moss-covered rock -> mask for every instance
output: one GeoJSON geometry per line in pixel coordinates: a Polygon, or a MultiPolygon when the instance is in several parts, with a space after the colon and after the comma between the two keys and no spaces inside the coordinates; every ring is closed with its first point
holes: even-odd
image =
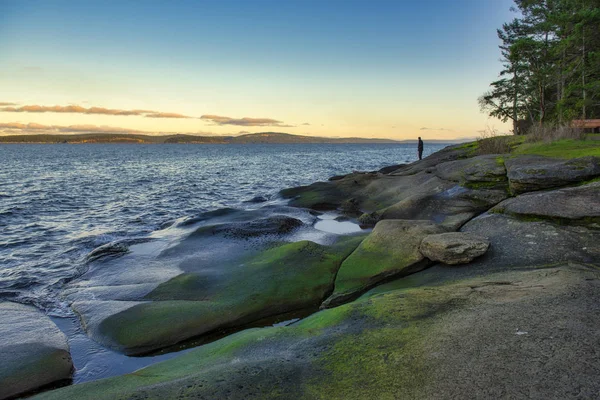
{"type": "Polygon", "coordinates": [[[453,161],[442,163],[436,166],[435,173],[439,178],[459,183],[465,186],[472,187],[481,187],[483,184],[486,188],[493,189],[505,189],[507,186],[507,180],[506,171],[503,160],[497,155],[486,155],[467,159],[453,161]]]}
{"type": "Polygon", "coordinates": [[[70,380],[73,366],[66,337],[51,320],[39,311],[32,307],[10,302],[0,302],[0,400],[27,393],[51,384],[57,384],[70,380]]]}
{"type": "Polygon", "coordinates": [[[220,329],[242,327],[246,324],[267,317],[318,306],[332,289],[335,275],[343,259],[355,249],[364,236],[340,238],[333,246],[324,246],[308,241],[304,241],[279,245],[239,261],[228,267],[223,266],[220,275],[204,275],[200,272],[182,274],[160,285],[145,297],[146,302],[141,302],[102,319],[98,324],[88,327],[92,336],[98,341],[114,349],[129,354],[139,354],[162,348],[175,343],[220,329]]]}
{"type": "Polygon", "coordinates": [[[570,398],[574,392],[583,398],[594,398],[600,389],[596,348],[600,333],[595,315],[600,297],[600,272],[580,266],[558,268],[506,272],[439,285],[400,289],[372,296],[332,309],[321,311],[291,326],[248,330],[201,347],[177,358],[145,368],[128,375],[70,387],[39,395],[37,399],[181,399],[374,399],[539,398],[570,398]]]}
{"type": "Polygon", "coordinates": [[[429,262],[419,251],[420,242],[427,235],[443,232],[442,228],[428,221],[396,220],[384,220],[377,223],[373,231],[342,264],[335,279],[335,289],[329,298],[324,302],[323,307],[329,307],[334,306],[357,297],[376,284],[391,277],[407,275],[425,268],[429,262]]]}

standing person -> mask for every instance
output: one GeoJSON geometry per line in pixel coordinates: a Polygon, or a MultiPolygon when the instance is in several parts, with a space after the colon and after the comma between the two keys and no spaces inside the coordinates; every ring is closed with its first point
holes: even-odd
{"type": "Polygon", "coordinates": [[[418,154],[419,160],[422,160],[423,146],[423,140],[422,142],[421,137],[418,137],[418,154]]]}

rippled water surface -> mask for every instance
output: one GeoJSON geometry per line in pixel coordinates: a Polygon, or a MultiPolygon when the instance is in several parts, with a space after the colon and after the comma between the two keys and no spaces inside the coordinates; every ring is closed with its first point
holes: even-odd
{"type": "MultiPolygon", "coordinates": [[[[86,145],[0,145],[0,297],[33,304],[56,316],[70,313],[58,294],[65,281],[75,278],[85,270],[84,257],[95,248],[115,240],[145,236],[170,220],[224,207],[245,208],[248,200],[257,197],[274,198],[280,189],[309,183],[354,170],[375,170],[387,165],[414,161],[416,157],[415,145],[364,144],[226,145],[151,145],[92,144],[86,145]]],[[[426,146],[425,155],[440,149],[442,145],[426,146]]]]}

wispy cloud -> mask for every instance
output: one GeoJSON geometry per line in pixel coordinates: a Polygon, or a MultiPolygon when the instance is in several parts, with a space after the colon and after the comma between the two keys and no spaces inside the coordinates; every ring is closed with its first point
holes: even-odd
{"type": "Polygon", "coordinates": [[[311,124],[306,122],[301,125],[305,126],[310,126],[311,124]]]}
{"type": "Polygon", "coordinates": [[[180,114],[175,113],[155,112],[151,112],[145,115],[148,118],[191,118],[191,117],[180,114]]]}
{"type": "Polygon", "coordinates": [[[5,135],[16,134],[46,134],[69,133],[145,133],[147,132],[124,128],[99,125],[72,125],[68,126],[46,125],[31,123],[26,124],[15,122],[10,123],[0,123],[0,133],[5,135]]]}
{"type": "Polygon", "coordinates": [[[13,106],[17,105],[17,103],[9,102],[0,102],[0,106],[13,106]]]}
{"type": "Polygon", "coordinates": [[[453,129],[445,128],[433,128],[423,127],[419,129],[423,131],[427,130],[440,131],[445,131],[454,132],[454,130],[453,129]]]}
{"type": "Polygon", "coordinates": [[[64,126],[58,125],[45,125],[34,123],[9,122],[7,123],[0,123],[0,136],[13,135],[51,134],[55,135],[60,134],[100,134],[104,133],[121,134],[135,134],[158,135],[174,135],[178,134],[208,136],[222,136],[222,134],[218,135],[212,132],[199,130],[192,132],[153,132],[120,127],[101,125],[85,124],[64,126]]]}
{"type": "Polygon", "coordinates": [[[67,113],[90,114],[102,115],[121,116],[143,116],[149,118],[192,118],[192,117],[180,114],[147,110],[132,110],[112,109],[100,107],[91,107],[87,108],[76,105],[60,106],[25,105],[16,108],[14,103],[0,103],[0,111],[5,112],[45,113],[67,113]]]}
{"type": "Polygon", "coordinates": [[[224,116],[210,115],[204,115],[199,118],[205,120],[211,122],[216,125],[225,125],[248,126],[263,126],[286,127],[293,127],[293,125],[289,125],[285,124],[281,121],[269,118],[251,118],[247,117],[241,118],[233,118],[224,116]]]}

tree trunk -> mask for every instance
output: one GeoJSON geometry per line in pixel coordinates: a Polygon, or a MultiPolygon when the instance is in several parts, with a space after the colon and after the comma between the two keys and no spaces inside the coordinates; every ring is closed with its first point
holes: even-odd
{"type": "Polygon", "coordinates": [[[586,119],[586,89],[585,87],[586,83],[585,76],[586,66],[586,62],[585,29],[585,24],[582,27],[582,98],[583,102],[582,107],[582,119],[586,119]]]}

